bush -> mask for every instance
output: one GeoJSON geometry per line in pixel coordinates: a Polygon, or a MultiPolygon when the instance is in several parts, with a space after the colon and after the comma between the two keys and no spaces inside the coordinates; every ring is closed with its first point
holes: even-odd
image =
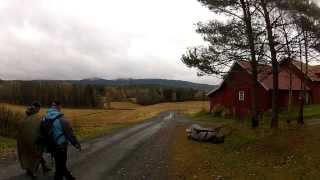
{"type": "Polygon", "coordinates": [[[214,116],[219,117],[223,116],[222,115],[222,113],[225,109],[223,106],[218,104],[219,105],[214,106],[213,111],[212,111],[214,116]]]}
{"type": "Polygon", "coordinates": [[[230,110],[226,108],[224,108],[221,114],[222,117],[224,118],[228,118],[232,117],[232,114],[230,110]]]}
{"type": "Polygon", "coordinates": [[[20,120],[24,117],[24,114],[17,112],[14,111],[5,106],[1,105],[0,108],[0,135],[3,136],[8,137],[15,138],[17,134],[18,125],[20,120]]]}
{"type": "Polygon", "coordinates": [[[232,117],[232,112],[227,108],[223,106],[218,104],[219,105],[214,106],[212,112],[215,117],[219,117],[228,118],[232,117]]]}
{"type": "Polygon", "coordinates": [[[155,90],[151,90],[144,92],[140,92],[137,97],[136,100],[137,104],[142,105],[151,105],[156,104],[162,102],[163,102],[163,97],[155,90]]]}

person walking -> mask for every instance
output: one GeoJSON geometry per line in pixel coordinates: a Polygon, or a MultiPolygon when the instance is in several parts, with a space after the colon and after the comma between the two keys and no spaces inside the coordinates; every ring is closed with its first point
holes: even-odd
{"type": "Polygon", "coordinates": [[[42,121],[46,123],[51,123],[51,132],[52,138],[54,142],[54,146],[52,152],[55,162],[55,171],[54,180],[63,180],[64,176],[68,180],[75,180],[75,179],[67,167],[67,161],[68,157],[67,154],[68,148],[68,144],[70,143],[81,152],[81,146],[79,142],[74,134],[69,122],[64,118],[64,114],[60,111],[62,107],[60,101],[53,101],[51,108],[49,108],[45,116],[42,121]]]}
{"type": "Polygon", "coordinates": [[[39,110],[40,112],[41,104],[38,102],[34,102],[27,108],[26,113],[26,117],[19,125],[18,129],[17,142],[17,146],[18,158],[22,169],[26,170],[26,174],[32,178],[36,178],[36,173],[40,165],[41,165],[44,173],[52,170],[46,166],[46,163],[42,156],[43,153],[41,148],[37,144],[37,140],[39,136],[40,132],[39,127],[41,119],[38,115],[39,110]]]}

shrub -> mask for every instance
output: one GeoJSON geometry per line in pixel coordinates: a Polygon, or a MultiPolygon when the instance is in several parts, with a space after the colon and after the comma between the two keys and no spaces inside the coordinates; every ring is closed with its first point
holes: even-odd
{"type": "Polygon", "coordinates": [[[229,109],[225,108],[223,108],[223,110],[221,114],[221,116],[225,118],[229,118],[232,117],[232,113],[229,109]]]}
{"type": "Polygon", "coordinates": [[[14,111],[5,106],[1,105],[0,106],[0,135],[2,136],[14,138],[16,137],[17,133],[18,126],[19,122],[24,116],[22,113],[14,111]]]}
{"type": "Polygon", "coordinates": [[[214,106],[213,111],[212,111],[214,116],[219,117],[223,116],[222,115],[222,113],[225,109],[223,106],[218,104],[219,105],[214,106]]]}
{"type": "Polygon", "coordinates": [[[140,92],[136,98],[136,100],[137,104],[144,105],[151,105],[156,104],[162,102],[163,102],[163,98],[160,93],[155,90],[150,90],[145,92],[140,92]]]}

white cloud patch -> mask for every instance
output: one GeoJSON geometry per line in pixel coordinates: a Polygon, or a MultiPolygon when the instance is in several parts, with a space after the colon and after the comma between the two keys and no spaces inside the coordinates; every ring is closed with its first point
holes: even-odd
{"type": "Polygon", "coordinates": [[[311,0],[314,2],[319,5],[317,6],[320,6],[320,0],[311,0]]]}

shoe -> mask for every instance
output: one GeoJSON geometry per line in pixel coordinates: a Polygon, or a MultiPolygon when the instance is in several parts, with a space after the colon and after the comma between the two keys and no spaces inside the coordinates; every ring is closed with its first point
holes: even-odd
{"type": "Polygon", "coordinates": [[[72,176],[70,177],[66,177],[66,180],[76,180],[76,178],[72,176]]]}
{"type": "Polygon", "coordinates": [[[76,178],[74,177],[70,174],[64,177],[66,177],[66,180],[76,180],[76,178]]]}
{"type": "Polygon", "coordinates": [[[26,171],[26,175],[33,179],[36,179],[37,177],[34,173],[28,170],[26,171]]]}

